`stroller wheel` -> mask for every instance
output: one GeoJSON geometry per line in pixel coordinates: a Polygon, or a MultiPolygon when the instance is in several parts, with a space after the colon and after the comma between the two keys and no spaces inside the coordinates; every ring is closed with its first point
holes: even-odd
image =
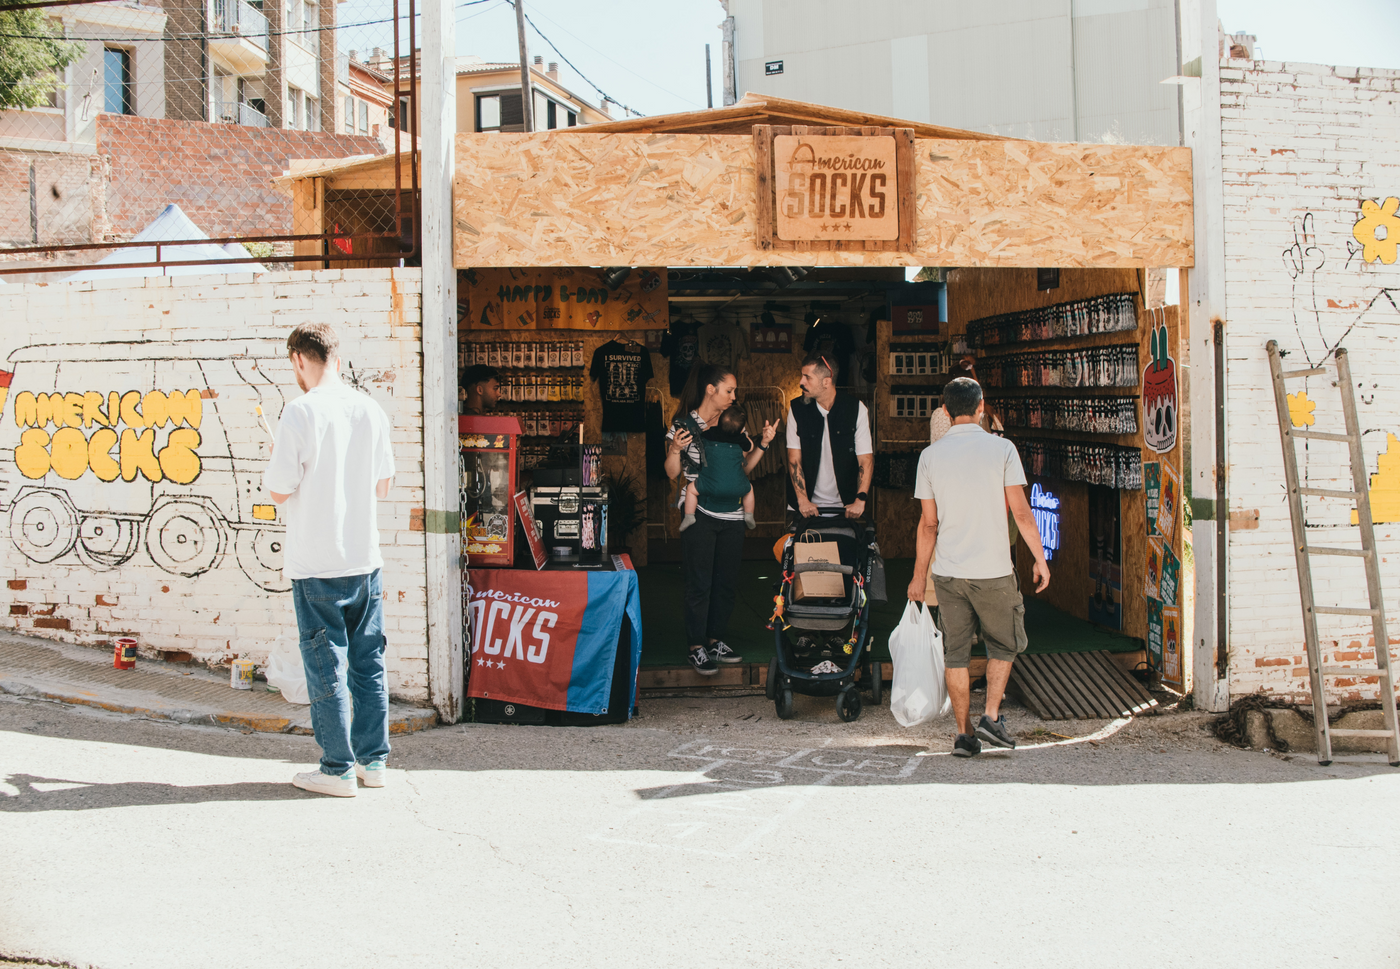
{"type": "Polygon", "coordinates": [[[853,685],[844,689],[837,697],[837,714],[843,722],[851,722],[857,720],[862,710],[862,700],[858,689],[853,685]]]}
{"type": "Polygon", "coordinates": [[[777,691],[775,701],[776,713],[779,718],[785,720],[791,719],[793,715],[793,691],[789,688],[784,688],[777,691]]]}
{"type": "Polygon", "coordinates": [[[777,695],[779,672],[778,662],[775,656],[770,662],[767,679],[765,687],[765,695],[770,700],[775,700],[777,695]]]}
{"type": "Polygon", "coordinates": [[[872,699],[872,703],[878,706],[881,704],[883,695],[883,664],[880,662],[872,662],[869,667],[871,676],[871,680],[870,687],[872,699]]]}

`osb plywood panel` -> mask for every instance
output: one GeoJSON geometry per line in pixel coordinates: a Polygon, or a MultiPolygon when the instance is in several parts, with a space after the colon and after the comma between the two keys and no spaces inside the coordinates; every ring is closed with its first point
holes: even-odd
{"type": "MultiPolygon", "coordinates": [[[[753,138],[738,135],[600,134],[577,132],[458,134],[453,202],[455,263],[459,267],[557,265],[766,265],[811,263],[811,253],[758,250],[756,243],[756,182],[753,138]]],[[[824,265],[1059,266],[1193,266],[1190,151],[1184,148],[919,139],[916,143],[918,228],[915,252],[832,252],[821,257],[824,265]]]]}

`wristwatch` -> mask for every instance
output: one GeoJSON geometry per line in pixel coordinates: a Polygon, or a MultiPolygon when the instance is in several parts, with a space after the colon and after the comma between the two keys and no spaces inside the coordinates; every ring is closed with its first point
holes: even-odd
{"type": "Polygon", "coordinates": [[[864,501],[868,501],[868,493],[864,491],[859,491],[855,496],[857,500],[864,501]]]}

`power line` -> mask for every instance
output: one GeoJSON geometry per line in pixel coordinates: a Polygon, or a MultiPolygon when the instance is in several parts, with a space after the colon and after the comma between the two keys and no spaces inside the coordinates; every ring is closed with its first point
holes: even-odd
{"type": "MultiPolygon", "coordinates": [[[[554,42],[538,28],[527,12],[524,15],[525,19],[539,36],[554,50],[559,57],[599,94],[607,101],[617,104],[625,110],[638,117],[645,117],[642,113],[612,97],[586,75],[564,55],[554,42]]],[[[513,4],[523,0],[505,0],[505,2],[513,4]]]]}

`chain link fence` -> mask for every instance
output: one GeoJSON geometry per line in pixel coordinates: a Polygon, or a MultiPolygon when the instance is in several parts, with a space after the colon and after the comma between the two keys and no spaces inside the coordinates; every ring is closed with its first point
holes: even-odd
{"type": "Polygon", "coordinates": [[[102,2],[0,3],[0,273],[14,278],[124,263],[124,271],[166,272],[182,263],[191,271],[279,269],[411,264],[417,260],[417,126],[414,0],[106,0],[102,2]]]}

